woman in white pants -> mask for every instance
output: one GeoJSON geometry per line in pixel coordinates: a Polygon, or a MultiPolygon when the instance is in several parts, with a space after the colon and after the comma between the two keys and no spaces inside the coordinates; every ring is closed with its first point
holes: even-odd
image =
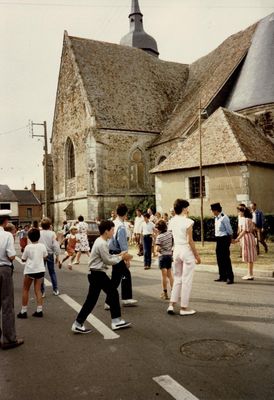
{"type": "Polygon", "coordinates": [[[174,314],[174,306],[179,300],[181,297],[181,305],[180,314],[182,316],[195,314],[196,311],[188,308],[190,294],[191,292],[193,276],[195,264],[199,264],[201,261],[193,240],[192,229],[194,221],[188,218],[189,210],[189,205],[188,201],[181,199],[177,199],[174,204],[175,216],[170,220],[168,229],[172,231],[174,242],[174,250],[173,254],[174,262],[174,282],[171,294],[169,306],[167,310],[168,314],[174,314]]]}

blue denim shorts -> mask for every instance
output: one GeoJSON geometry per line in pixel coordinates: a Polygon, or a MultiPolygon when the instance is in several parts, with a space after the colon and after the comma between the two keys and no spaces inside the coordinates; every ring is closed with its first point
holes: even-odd
{"type": "Polygon", "coordinates": [[[159,268],[161,269],[165,268],[166,269],[170,269],[172,265],[172,255],[160,255],[159,258],[159,268]]]}

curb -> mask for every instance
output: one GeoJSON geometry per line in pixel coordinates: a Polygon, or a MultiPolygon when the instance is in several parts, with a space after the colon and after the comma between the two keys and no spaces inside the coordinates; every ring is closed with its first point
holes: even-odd
{"type": "MultiPolygon", "coordinates": [[[[217,265],[200,264],[195,266],[195,271],[203,272],[207,272],[218,273],[218,269],[217,265]]],[[[274,267],[272,271],[270,270],[256,270],[256,264],[255,267],[255,277],[269,278],[273,278],[274,280],[274,267]]],[[[246,275],[247,271],[247,268],[235,268],[234,266],[233,271],[236,276],[241,276],[246,275]]],[[[134,256],[133,255],[132,263],[136,263],[141,264],[143,265],[143,261],[142,257],[134,256]]],[[[158,268],[158,259],[153,259],[152,262],[152,266],[158,268]]]]}

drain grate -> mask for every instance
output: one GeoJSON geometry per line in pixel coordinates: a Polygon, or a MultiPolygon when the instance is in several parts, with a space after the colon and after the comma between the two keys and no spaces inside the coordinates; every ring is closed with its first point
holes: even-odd
{"type": "Polygon", "coordinates": [[[224,340],[212,339],[203,339],[185,343],[180,347],[180,352],[185,356],[192,359],[205,361],[228,360],[232,360],[237,359],[243,357],[246,353],[246,346],[228,341],[224,340]]]}

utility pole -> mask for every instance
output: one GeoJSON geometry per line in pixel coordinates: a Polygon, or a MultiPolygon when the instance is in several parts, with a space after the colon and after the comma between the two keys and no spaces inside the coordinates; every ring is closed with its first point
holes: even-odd
{"type": "Polygon", "coordinates": [[[45,120],[43,123],[35,123],[31,120],[30,123],[32,138],[37,137],[45,138],[44,139],[44,148],[43,146],[44,154],[44,189],[45,207],[44,211],[46,216],[49,217],[51,216],[50,203],[49,195],[48,180],[48,151],[47,130],[47,125],[45,120]],[[33,131],[33,126],[42,126],[44,127],[44,131],[43,135],[34,134],[33,131]]]}
{"type": "Polygon", "coordinates": [[[199,115],[198,119],[199,139],[199,147],[200,171],[200,216],[201,222],[200,220],[201,232],[201,241],[203,247],[204,245],[204,232],[203,219],[204,221],[203,212],[203,174],[202,155],[202,139],[201,120],[202,115],[201,98],[199,101],[199,115]]]}

